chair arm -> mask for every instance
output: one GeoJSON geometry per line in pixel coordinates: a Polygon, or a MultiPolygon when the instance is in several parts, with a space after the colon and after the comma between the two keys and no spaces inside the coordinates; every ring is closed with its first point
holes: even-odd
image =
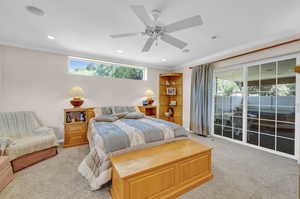
{"type": "Polygon", "coordinates": [[[0,140],[0,156],[3,156],[4,155],[6,150],[10,144],[15,144],[15,143],[12,139],[5,137],[1,137],[0,140]]]}

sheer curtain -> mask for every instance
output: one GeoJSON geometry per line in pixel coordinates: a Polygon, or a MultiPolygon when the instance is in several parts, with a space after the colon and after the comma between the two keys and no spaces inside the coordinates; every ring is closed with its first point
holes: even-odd
{"type": "Polygon", "coordinates": [[[190,125],[190,129],[195,133],[201,135],[206,136],[210,134],[211,124],[212,104],[213,96],[213,64],[204,64],[199,66],[193,67],[192,72],[191,98],[191,106],[190,125]]]}

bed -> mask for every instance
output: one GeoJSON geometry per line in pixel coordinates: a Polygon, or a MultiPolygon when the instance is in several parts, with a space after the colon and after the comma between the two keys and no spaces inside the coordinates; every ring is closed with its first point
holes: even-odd
{"type": "MultiPolygon", "coordinates": [[[[167,121],[149,117],[144,117],[139,119],[134,119],[120,118],[112,122],[98,122],[94,117],[89,123],[88,136],[90,152],[81,163],[78,170],[87,180],[92,190],[96,190],[111,180],[111,174],[112,172],[110,158],[111,156],[125,153],[136,150],[184,139],[188,139],[188,132],[183,127],[167,121]]],[[[123,112],[135,112],[138,110],[134,107],[102,107],[100,112],[96,113],[96,115],[111,115],[123,112]]]]}

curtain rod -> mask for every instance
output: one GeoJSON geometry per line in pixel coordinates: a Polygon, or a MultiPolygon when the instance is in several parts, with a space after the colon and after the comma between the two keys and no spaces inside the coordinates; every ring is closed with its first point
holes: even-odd
{"type": "MultiPolygon", "coordinates": [[[[298,39],[295,39],[279,43],[275,44],[265,47],[253,50],[247,52],[232,56],[216,60],[211,63],[215,63],[228,60],[243,56],[250,54],[256,53],[261,51],[266,50],[277,47],[284,45],[285,45],[299,41],[300,41],[300,38],[296,38],[298,39]]],[[[192,66],[190,67],[188,68],[191,69],[196,66],[192,66]]]]}

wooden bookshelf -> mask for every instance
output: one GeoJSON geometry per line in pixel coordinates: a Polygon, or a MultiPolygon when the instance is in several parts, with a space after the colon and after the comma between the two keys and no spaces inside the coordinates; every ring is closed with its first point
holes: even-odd
{"type": "Polygon", "coordinates": [[[159,118],[165,120],[173,122],[177,124],[182,125],[182,108],[183,96],[182,98],[183,92],[182,94],[183,88],[183,77],[182,73],[168,73],[166,74],[160,74],[160,80],[159,101],[159,118]],[[165,114],[171,109],[173,113],[174,114],[167,115],[165,114]],[[177,103],[172,105],[171,103],[172,101],[177,103]],[[174,91],[176,92],[171,92],[174,91]]]}

